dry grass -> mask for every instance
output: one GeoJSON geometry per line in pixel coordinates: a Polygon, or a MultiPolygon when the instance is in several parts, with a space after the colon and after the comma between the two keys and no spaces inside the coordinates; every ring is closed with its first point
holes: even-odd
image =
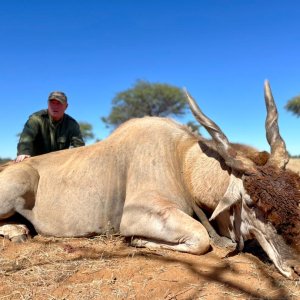
{"type": "MultiPolygon", "coordinates": [[[[1,291],[0,299],[61,299],[59,296],[55,297],[55,291],[74,275],[82,271],[83,277],[85,273],[91,274],[102,269],[108,265],[113,266],[107,260],[101,257],[106,252],[98,253],[95,247],[97,243],[103,244],[103,237],[99,237],[95,239],[64,239],[44,238],[37,236],[33,241],[20,245],[11,245],[11,243],[3,240],[3,249],[9,250],[5,258],[0,258],[0,276],[2,283],[5,282],[5,290],[1,291]],[[10,253],[9,247],[13,247],[16,253],[10,253]]],[[[95,299],[95,296],[100,296],[98,289],[103,280],[93,280],[90,282],[79,282],[75,284],[70,283],[65,293],[72,292],[83,293],[87,299],[95,299]]],[[[118,239],[115,239],[112,245],[119,243],[118,239]]],[[[111,242],[111,238],[108,242],[111,242]]]]}
{"type": "Polygon", "coordinates": [[[295,172],[299,174],[300,176],[300,159],[296,158],[291,158],[287,166],[288,169],[290,169],[295,172]]]}
{"type": "Polygon", "coordinates": [[[251,254],[243,253],[227,258],[222,258],[217,249],[203,256],[198,256],[164,250],[154,251],[129,247],[122,238],[115,236],[106,237],[71,239],[46,238],[37,236],[30,241],[22,244],[15,244],[0,238],[1,245],[0,272],[0,299],[71,299],[178,299],[300,299],[300,293],[299,282],[290,281],[282,277],[270,263],[262,261],[251,254]]]}

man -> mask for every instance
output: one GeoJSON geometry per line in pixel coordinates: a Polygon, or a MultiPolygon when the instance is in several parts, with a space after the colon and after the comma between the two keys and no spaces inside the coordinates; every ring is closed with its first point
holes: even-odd
{"type": "Polygon", "coordinates": [[[48,98],[48,109],[39,111],[31,115],[25,125],[18,144],[17,149],[18,150],[17,155],[16,162],[20,162],[29,157],[43,154],[72,147],[84,146],[84,142],[80,131],[79,124],[71,117],[64,113],[68,106],[67,97],[63,92],[56,91],[51,93],[48,98]]]}

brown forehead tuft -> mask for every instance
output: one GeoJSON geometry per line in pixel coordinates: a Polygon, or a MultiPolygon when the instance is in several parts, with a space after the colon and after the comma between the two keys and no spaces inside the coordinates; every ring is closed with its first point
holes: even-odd
{"type": "Polygon", "coordinates": [[[257,207],[263,212],[265,218],[274,225],[278,233],[282,235],[286,242],[293,245],[300,250],[299,239],[300,241],[300,210],[299,206],[300,202],[300,177],[295,173],[288,170],[284,170],[271,166],[265,166],[257,167],[259,173],[244,177],[244,187],[257,207]]]}

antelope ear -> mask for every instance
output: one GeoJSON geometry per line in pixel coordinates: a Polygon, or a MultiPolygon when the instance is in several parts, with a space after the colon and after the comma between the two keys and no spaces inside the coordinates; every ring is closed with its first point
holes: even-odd
{"type": "Polygon", "coordinates": [[[236,175],[232,174],[231,173],[230,180],[230,181],[226,191],[223,197],[218,204],[209,220],[211,220],[210,221],[214,219],[221,213],[229,208],[233,205],[240,201],[244,192],[243,182],[241,178],[236,177],[236,175]]]}
{"type": "Polygon", "coordinates": [[[210,221],[216,218],[219,214],[228,209],[233,205],[237,203],[240,199],[241,198],[230,197],[224,196],[220,201],[217,206],[210,218],[209,221],[210,221]]]}

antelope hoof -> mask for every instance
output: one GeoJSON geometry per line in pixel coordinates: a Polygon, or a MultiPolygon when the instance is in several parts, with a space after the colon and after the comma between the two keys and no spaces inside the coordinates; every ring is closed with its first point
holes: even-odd
{"type": "Polygon", "coordinates": [[[211,239],[212,246],[215,246],[219,248],[225,248],[230,252],[235,250],[237,245],[236,243],[232,242],[229,238],[222,236],[218,236],[211,239]]]}
{"type": "Polygon", "coordinates": [[[23,242],[28,239],[29,234],[29,230],[28,229],[25,225],[21,224],[5,224],[7,225],[0,226],[0,235],[2,235],[6,238],[13,242],[23,242]]]}
{"type": "Polygon", "coordinates": [[[27,241],[28,240],[28,236],[27,234],[23,234],[21,235],[12,237],[10,240],[11,242],[18,243],[22,243],[27,241]]]}

